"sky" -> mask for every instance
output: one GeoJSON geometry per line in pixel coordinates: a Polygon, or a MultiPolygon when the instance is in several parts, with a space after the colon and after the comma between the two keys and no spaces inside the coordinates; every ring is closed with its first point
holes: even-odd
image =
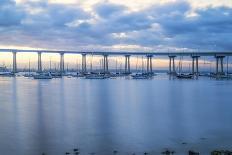
{"type": "Polygon", "coordinates": [[[217,51],[232,51],[232,0],[125,0],[121,1],[117,0],[0,0],[0,48],[37,49],[64,50],[93,51],[160,51],[217,51]]]}
{"type": "Polygon", "coordinates": [[[232,47],[232,0],[134,0],[125,0],[121,1],[117,0],[1,0],[0,3],[0,48],[24,48],[43,49],[66,50],[90,50],[95,51],[99,50],[114,51],[124,50],[131,51],[151,51],[180,50],[184,51],[191,50],[206,50],[231,51],[232,47]]]}

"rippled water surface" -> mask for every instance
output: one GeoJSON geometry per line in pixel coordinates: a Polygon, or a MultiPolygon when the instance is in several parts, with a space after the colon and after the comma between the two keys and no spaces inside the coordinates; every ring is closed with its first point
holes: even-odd
{"type": "Polygon", "coordinates": [[[62,155],[76,147],[80,148],[81,154],[88,154],[92,152],[103,155],[111,155],[113,150],[118,150],[119,154],[124,154],[149,152],[153,154],[158,154],[166,148],[174,150],[179,154],[184,154],[187,150],[191,149],[202,152],[203,154],[217,148],[224,149],[232,149],[232,81],[218,81],[210,79],[188,80],[171,80],[165,76],[159,76],[151,80],[130,80],[125,78],[101,80],[93,80],[70,78],[47,80],[36,80],[19,77],[15,78],[0,78],[0,154],[7,155],[40,155],[44,152],[49,155],[62,155]]]}

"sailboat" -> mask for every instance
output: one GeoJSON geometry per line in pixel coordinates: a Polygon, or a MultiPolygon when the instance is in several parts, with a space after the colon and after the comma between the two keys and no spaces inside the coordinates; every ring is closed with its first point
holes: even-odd
{"type": "Polygon", "coordinates": [[[118,70],[118,60],[116,58],[115,64],[116,68],[115,69],[115,73],[111,73],[111,75],[110,73],[111,77],[119,77],[123,75],[123,73],[122,75],[119,68],[118,70]]]}
{"type": "Polygon", "coordinates": [[[90,74],[97,74],[95,70],[94,72],[93,65],[93,55],[91,56],[90,65],[90,74]]]}
{"type": "Polygon", "coordinates": [[[7,77],[14,77],[15,75],[13,72],[9,71],[5,65],[4,63],[2,67],[0,67],[0,76],[7,77]]]}
{"type": "Polygon", "coordinates": [[[57,70],[57,68],[58,64],[56,67],[56,63],[54,63],[55,69],[52,69],[52,60],[50,56],[49,65],[49,73],[51,74],[52,78],[62,78],[62,73],[61,72],[57,70]]]}
{"type": "Polygon", "coordinates": [[[5,67],[0,67],[0,76],[5,77],[14,77],[15,75],[15,74],[11,72],[5,67]]]}
{"type": "Polygon", "coordinates": [[[131,77],[134,79],[149,79],[153,77],[149,75],[150,74],[144,73],[144,65],[143,56],[142,59],[142,66],[140,74],[138,71],[138,58],[137,56],[136,67],[136,73],[135,74],[131,74],[131,77]]]}
{"type": "Polygon", "coordinates": [[[27,77],[33,77],[33,74],[31,72],[31,66],[30,68],[31,64],[29,59],[28,66],[29,66],[28,73],[27,73],[22,76],[27,77]]]}
{"type": "Polygon", "coordinates": [[[33,75],[33,78],[36,79],[52,79],[53,78],[50,72],[43,72],[33,75]]]}
{"type": "Polygon", "coordinates": [[[85,79],[103,79],[110,78],[110,75],[106,74],[102,71],[101,71],[103,67],[102,68],[103,61],[101,58],[100,63],[100,72],[99,73],[95,73],[91,72],[90,74],[85,75],[85,79]]]}
{"type": "Polygon", "coordinates": [[[97,74],[90,74],[85,76],[86,79],[105,79],[110,77],[108,76],[107,76],[104,74],[99,73],[97,74]]]}
{"type": "Polygon", "coordinates": [[[207,69],[206,70],[201,72],[200,74],[199,72],[199,76],[211,77],[211,63],[207,61],[206,61],[205,57],[203,63],[203,68],[207,69]],[[208,71],[208,68],[210,65],[210,69],[208,71]]]}
{"type": "Polygon", "coordinates": [[[182,79],[192,79],[193,78],[193,74],[189,73],[183,73],[182,70],[182,61],[183,57],[180,57],[178,69],[179,72],[176,76],[177,78],[182,79]]]}

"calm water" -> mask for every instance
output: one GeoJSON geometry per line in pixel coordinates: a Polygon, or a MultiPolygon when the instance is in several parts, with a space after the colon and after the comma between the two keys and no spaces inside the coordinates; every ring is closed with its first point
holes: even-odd
{"type": "Polygon", "coordinates": [[[192,149],[199,151],[205,154],[214,149],[232,149],[232,81],[219,81],[207,79],[193,80],[169,80],[168,77],[159,76],[152,80],[133,80],[123,79],[93,80],[69,78],[47,80],[33,80],[20,77],[14,78],[0,78],[0,154],[7,155],[41,155],[43,151],[50,155],[62,155],[76,147],[80,148],[81,154],[88,154],[92,152],[103,155],[111,155],[113,150],[118,150],[120,154],[132,154],[132,152],[139,154],[145,151],[149,152],[153,154],[158,154],[166,148],[174,149],[178,154],[184,154],[187,150],[192,149]],[[183,146],[183,142],[188,143],[183,146]]]}

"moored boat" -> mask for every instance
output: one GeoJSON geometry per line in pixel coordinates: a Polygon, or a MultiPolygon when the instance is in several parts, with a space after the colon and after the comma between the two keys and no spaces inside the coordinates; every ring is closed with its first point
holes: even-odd
{"type": "Polygon", "coordinates": [[[52,79],[52,76],[50,72],[46,73],[40,73],[33,76],[34,79],[52,79]]]}
{"type": "Polygon", "coordinates": [[[14,73],[10,71],[4,66],[5,67],[0,67],[0,76],[3,77],[13,77],[16,75],[14,73]]]}
{"type": "Polygon", "coordinates": [[[89,74],[91,75],[86,75],[85,78],[88,79],[105,79],[110,78],[110,76],[106,74],[89,74]]]}
{"type": "Polygon", "coordinates": [[[52,77],[53,78],[62,78],[62,74],[59,72],[52,72],[50,73],[52,77]]]}
{"type": "Polygon", "coordinates": [[[3,77],[14,77],[16,75],[14,73],[10,72],[0,72],[0,76],[3,77]]]}
{"type": "Polygon", "coordinates": [[[193,74],[189,74],[179,73],[181,74],[177,74],[176,77],[180,79],[192,79],[194,77],[193,74]]]}
{"type": "Polygon", "coordinates": [[[31,73],[27,73],[22,76],[27,77],[29,78],[34,76],[35,75],[31,73]]]}
{"type": "Polygon", "coordinates": [[[133,74],[130,76],[134,79],[151,79],[152,77],[152,75],[144,73],[135,73],[137,74],[133,74]]]}

